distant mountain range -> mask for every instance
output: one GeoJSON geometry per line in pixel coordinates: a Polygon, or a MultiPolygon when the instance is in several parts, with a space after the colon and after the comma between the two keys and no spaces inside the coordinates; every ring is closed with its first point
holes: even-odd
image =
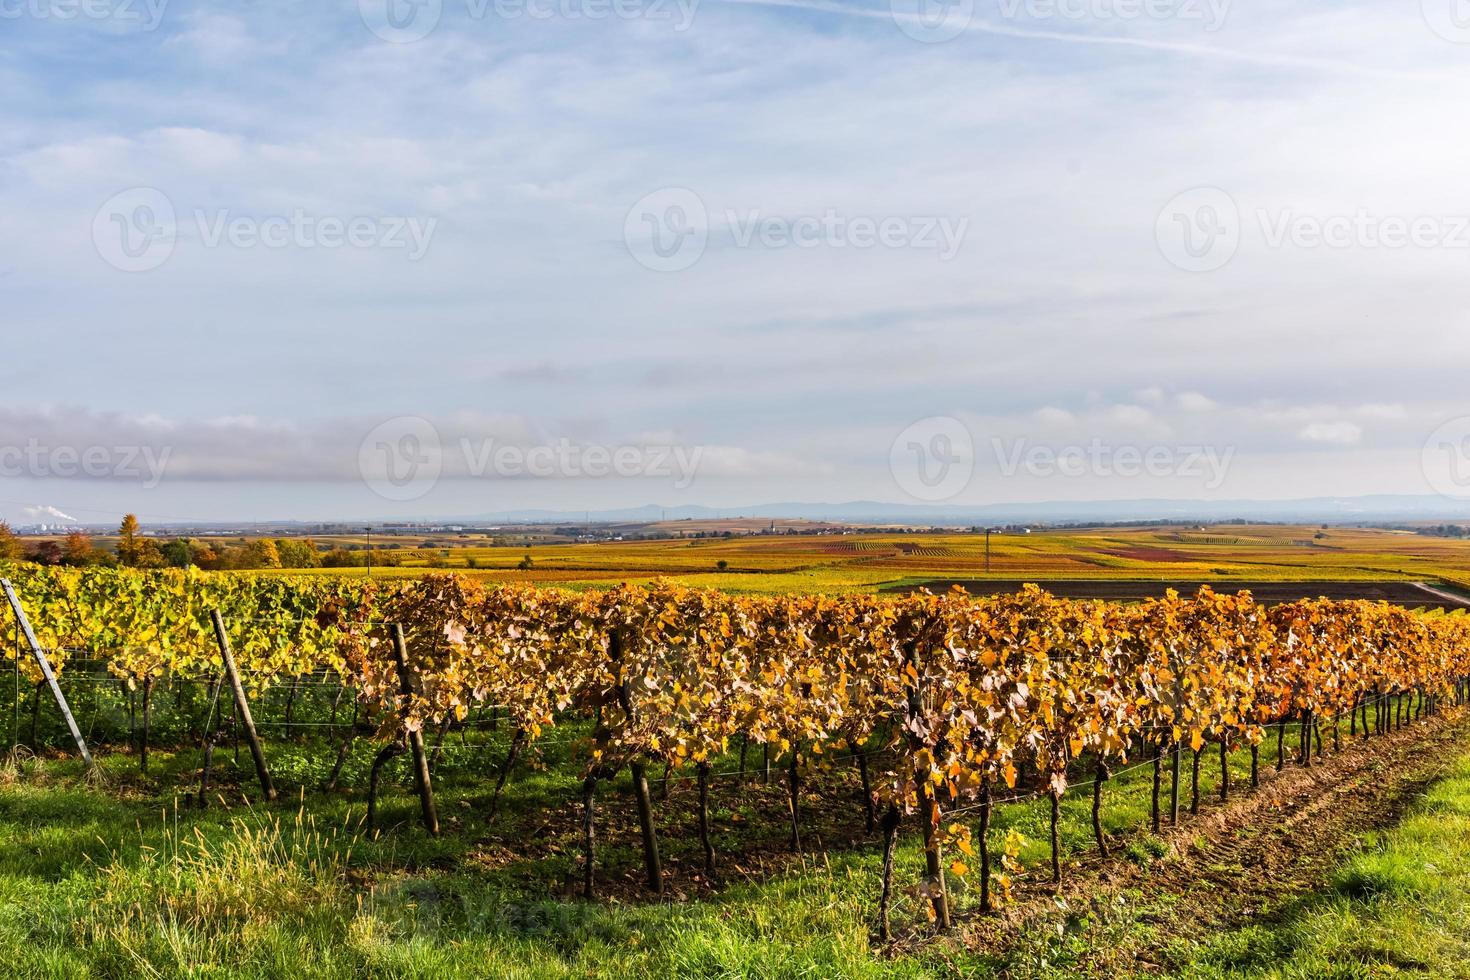
{"type": "Polygon", "coordinates": [[[718,508],[690,505],[664,507],[654,504],[631,508],[596,511],[559,511],[527,509],[434,520],[455,523],[643,523],[664,520],[736,518],[777,518],[858,523],[909,524],[1000,524],[1179,520],[1220,521],[1238,519],[1278,522],[1324,522],[1470,520],[1470,500],[1458,501],[1436,496],[1381,495],[1354,497],[1324,497],[1293,500],[1231,500],[1209,501],[1150,499],[1106,501],[1067,501],[937,506],[860,501],[843,503],[778,503],[718,508]]]}

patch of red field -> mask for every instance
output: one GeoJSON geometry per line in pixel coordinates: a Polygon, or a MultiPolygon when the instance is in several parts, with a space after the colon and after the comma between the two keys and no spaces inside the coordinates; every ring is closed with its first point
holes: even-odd
{"type": "Polygon", "coordinates": [[[1133,560],[1162,563],[1179,562],[1189,562],[1197,560],[1190,555],[1169,549],[1154,547],[1139,546],[1102,551],[1108,555],[1133,560]]]}

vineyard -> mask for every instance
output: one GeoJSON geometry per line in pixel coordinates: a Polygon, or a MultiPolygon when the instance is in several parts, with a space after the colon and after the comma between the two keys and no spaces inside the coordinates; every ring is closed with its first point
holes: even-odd
{"type": "MultiPolygon", "coordinates": [[[[570,732],[581,775],[581,891],[597,894],[597,793],[627,771],[640,827],[646,888],[657,895],[665,887],[648,770],[691,772],[699,790],[697,829],[708,877],[719,872],[709,813],[717,760],[758,753],[766,773],[777,759],[789,789],[789,846],[802,847],[801,781],[842,761],[861,772],[863,822],[884,844],[882,893],[876,897],[878,933],[887,938],[895,840],[906,818],[923,834],[924,868],[920,893],[940,930],[950,925],[949,879],[976,876],[981,911],[993,910],[1010,896],[1009,858],[989,839],[994,808],[1024,798],[1050,799],[1051,880],[1063,879],[1058,817],[1062,798],[1081,778],[1091,789],[1095,847],[1108,852],[1101,819],[1107,781],[1124,768],[1152,767],[1150,821],[1178,821],[1182,795],[1198,811],[1200,768],[1217,752],[1222,798],[1230,793],[1229,758],[1249,752],[1251,785],[1258,784],[1261,744],[1273,737],[1278,769],[1288,728],[1297,736],[1300,764],[1310,766],[1324,743],[1385,732],[1464,701],[1470,668],[1470,619],[1363,602],[1300,601],[1267,609],[1245,595],[1198,594],[1127,605],[1057,599],[1037,589],[979,601],[961,592],[898,598],[801,596],[739,597],[667,584],[578,593],[521,586],[487,587],[454,575],[385,583],[342,579],[16,567],[7,572],[50,665],[64,680],[71,665],[99,663],[127,689],[142,691],[145,756],[149,694],[175,678],[206,689],[200,803],[206,799],[210,754],[231,688],[251,744],[264,797],[275,797],[267,760],[250,723],[250,701],[306,686],[333,690],[331,730],[342,738],[337,770],[355,738],[375,739],[368,824],[384,764],[409,753],[426,832],[439,833],[430,769],[447,735],[488,711],[513,733],[497,772],[493,808],[520,760],[554,730],[570,732]]],[[[43,679],[36,660],[20,654],[15,670],[39,692],[43,679]]]]}

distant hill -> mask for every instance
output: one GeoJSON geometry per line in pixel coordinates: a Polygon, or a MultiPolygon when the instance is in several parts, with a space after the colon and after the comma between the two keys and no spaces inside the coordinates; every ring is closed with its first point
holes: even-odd
{"type": "Polygon", "coordinates": [[[870,501],[838,503],[790,502],[719,508],[694,505],[664,506],[653,504],[637,507],[587,512],[526,509],[439,519],[466,523],[523,522],[557,522],[643,523],[661,520],[708,519],[740,517],[843,521],[856,523],[973,524],[1195,520],[1215,522],[1236,519],[1275,522],[1325,522],[1470,520],[1470,501],[1457,501],[1435,496],[1380,496],[1326,497],[1291,500],[1232,500],[1210,501],[1155,499],[1104,501],[1065,501],[946,506],[900,504],[870,501]]]}

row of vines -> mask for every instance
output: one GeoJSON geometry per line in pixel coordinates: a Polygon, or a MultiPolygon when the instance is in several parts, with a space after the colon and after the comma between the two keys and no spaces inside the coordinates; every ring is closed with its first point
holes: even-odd
{"type": "Polygon", "coordinates": [[[597,791],[626,770],[637,802],[649,888],[663,888],[647,773],[654,764],[693,769],[699,783],[699,829],[708,873],[715,872],[707,809],[712,763],[738,744],[789,759],[791,846],[800,847],[800,780],[809,767],[839,753],[855,757],[861,769],[868,826],[882,831],[885,848],[881,921],[885,934],[895,838],[904,817],[916,818],[925,846],[924,897],[940,927],[950,923],[946,875],[968,873],[963,857],[978,859],[981,908],[997,904],[987,840],[992,807],[1027,787],[1052,800],[1052,877],[1062,876],[1056,812],[1078,771],[1095,774],[1094,823],[1099,847],[1107,848],[1097,817],[1103,782],[1125,765],[1153,763],[1153,824],[1159,825],[1162,760],[1174,758],[1176,820],[1179,757],[1193,751],[1197,807],[1199,758],[1206,744],[1219,747],[1223,793],[1228,791],[1227,755],[1249,750],[1254,782],[1262,740],[1299,723],[1306,763],[1324,722],[1350,718],[1353,732],[1391,728],[1410,711],[1429,714],[1464,700],[1470,669],[1470,618],[1364,602],[1305,601],[1268,608],[1245,596],[1202,592],[1134,604],[1062,600],[1032,587],[1016,595],[979,599],[967,595],[742,597],[666,584],[581,593],[436,576],[403,582],[17,566],[7,569],[57,670],[64,672],[68,650],[105,651],[113,674],[141,683],[168,675],[217,679],[222,663],[212,616],[219,612],[246,683],[255,690],[311,673],[338,677],[390,754],[427,730],[461,724],[471,711],[493,704],[515,731],[496,797],[516,757],[554,727],[575,722],[591,730],[583,745],[584,889],[594,892],[594,805],[597,791]],[[978,839],[954,814],[978,815],[978,839]],[[963,855],[945,866],[946,848],[963,855]]]}

